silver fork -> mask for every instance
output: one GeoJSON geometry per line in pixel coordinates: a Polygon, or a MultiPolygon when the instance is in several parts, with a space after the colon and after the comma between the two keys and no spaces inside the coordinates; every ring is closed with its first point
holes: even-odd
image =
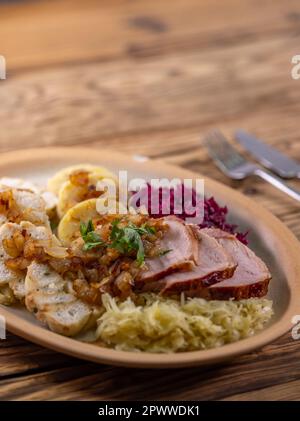
{"type": "Polygon", "coordinates": [[[232,179],[241,180],[253,175],[260,177],[291,197],[300,202],[300,192],[286,184],[283,180],[272,173],[264,169],[258,165],[248,161],[236,151],[234,147],[231,145],[220,131],[214,130],[207,135],[204,140],[204,144],[205,144],[211,157],[220,170],[226,175],[232,179]]]}

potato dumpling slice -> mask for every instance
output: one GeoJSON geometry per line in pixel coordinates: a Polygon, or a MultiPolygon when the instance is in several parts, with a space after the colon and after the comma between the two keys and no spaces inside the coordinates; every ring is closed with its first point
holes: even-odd
{"type": "Polygon", "coordinates": [[[58,236],[63,245],[68,246],[70,245],[72,241],[79,237],[80,233],[80,222],[88,222],[89,220],[93,220],[101,218],[101,214],[96,209],[101,210],[101,206],[102,204],[107,211],[102,213],[103,214],[109,213],[113,214],[117,213],[126,213],[127,211],[125,206],[119,202],[118,202],[113,199],[108,200],[110,205],[111,205],[111,209],[108,209],[107,204],[108,206],[107,198],[92,198],[79,203],[67,211],[67,212],[61,220],[58,227],[58,236]],[[98,206],[96,205],[98,200],[98,206]]]}
{"type": "MultiPolygon", "coordinates": [[[[57,211],[59,218],[62,218],[67,211],[78,203],[91,198],[96,198],[100,196],[105,192],[103,191],[97,191],[97,183],[103,179],[103,171],[88,172],[82,171],[77,171],[70,174],[68,181],[64,182],[60,189],[58,198],[57,211]]],[[[117,193],[118,187],[116,181],[109,178],[114,197],[117,197],[117,193]]]]}
{"type": "Polygon", "coordinates": [[[80,222],[82,221],[86,222],[90,219],[95,219],[98,215],[96,208],[96,203],[97,199],[95,198],[93,199],[89,199],[79,203],[70,209],[68,211],[61,220],[58,226],[58,232],[57,230],[58,237],[63,244],[67,246],[75,239],[79,236],[79,232],[80,222]]]}
{"type": "Polygon", "coordinates": [[[91,172],[99,174],[103,178],[110,178],[116,181],[118,180],[115,175],[104,167],[88,164],[77,164],[79,165],[70,166],[62,169],[55,174],[52,178],[48,180],[48,190],[56,195],[58,195],[61,187],[65,182],[69,180],[69,177],[73,172],[82,170],[83,171],[91,172]]]}

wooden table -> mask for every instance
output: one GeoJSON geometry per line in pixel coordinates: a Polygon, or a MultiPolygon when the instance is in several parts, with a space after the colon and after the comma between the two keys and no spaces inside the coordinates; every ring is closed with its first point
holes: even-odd
{"type": "MultiPolygon", "coordinates": [[[[199,141],[202,135],[213,127],[218,127],[229,135],[240,126],[254,132],[295,158],[300,158],[299,124],[300,108],[300,82],[291,78],[291,57],[300,53],[300,0],[226,0],[175,0],[169,1],[81,0],[29,1],[19,2],[0,2],[0,53],[7,59],[7,80],[0,82],[0,138],[1,150],[57,145],[84,145],[93,148],[112,148],[128,154],[140,154],[168,161],[208,175],[240,190],[265,206],[284,222],[300,238],[299,206],[264,183],[252,180],[233,184],[217,170],[207,156],[199,141]]],[[[244,356],[227,365],[203,369],[155,370],[132,370],[92,364],[52,352],[11,335],[0,343],[0,398],[4,400],[21,399],[33,400],[42,399],[58,400],[85,399],[91,400],[126,399],[267,400],[300,399],[300,343],[292,340],[289,335],[253,354],[244,356]]]]}

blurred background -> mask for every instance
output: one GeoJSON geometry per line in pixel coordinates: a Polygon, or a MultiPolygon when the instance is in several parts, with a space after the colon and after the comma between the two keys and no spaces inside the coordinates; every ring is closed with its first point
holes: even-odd
{"type": "Polygon", "coordinates": [[[257,135],[291,157],[300,158],[299,125],[300,103],[300,80],[292,79],[292,58],[300,52],[300,0],[158,0],[0,0],[0,54],[6,58],[7,78],[0,81],[0,152],[20,148],[74,145],[118,150],[129,155],[135,154],[161,159],[205,174],[239,189],[246,194],[254,196],[283,220],[288,213],[287,223],[300,235],[300,225],[295,227],[296,204],[262,182],[253,183],[252,179],[237,183],[224,176],[214,165],[201,144],[201,139],[211,128],[218,128],[230,137],[237,128],[243,128],[257,135]]]}
{"type": "Polygon", "coordinates": [[[169,158],[176,153],[184,154],[199,146],[199,137],[212,127],[218,127],[229,133],[237,127],[244,127],[279,145],[281,149],[291,148],[298,139],[299,93],[300,83],[291,78],[291,57],[299,52],[300,28],[300,4],[298,0],[159,0],[0,0],[0,54],[7,59],[7,80],[0,80],[0,151],[18,148],[54,145],[85,145],[115,148],[128,152],[169,158]]]}

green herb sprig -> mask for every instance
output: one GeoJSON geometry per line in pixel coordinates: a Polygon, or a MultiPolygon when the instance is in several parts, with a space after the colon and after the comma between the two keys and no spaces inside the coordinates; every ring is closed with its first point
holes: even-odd
{"type": "Polygon", "coordinates": [[[80,232],[85,244],[84,245],[83,247],[84,251],[88,251],[96,247],[100,246],[104,246],[105,244],[102,240],[100,236],[95,231],[93,223],[90,219],[87,224],[83,222],[80,223],[80,232]]]}
{"type": "Polygon", "coordinates": [[[145,254],[144,247],[142,239],[142,235],[150,235],[155,234],[156,231],[154,227],[151,227],[144,224],[139,227],[131,222],[125,227],[119,227],[119,220],[115,220],[112,224],[112,229],[111,233],[110,238],[112,242],[110,247],[117,249],[121,254],[129,255],[132,251],[137,251],[137,262],[140,267],[143,264],[145,259],[145,254]]]}
{"type": "Polygon", "coordinates": [[[139,266],[143,264],[145,260],[145,252],[142,237],[144,235],[152,235],[156,232],[155,228],[144,224],[139,227],[131,222],[129,222],[127,226],[123,227],[118,226],[121,220],[117,219],[112,222],[112,227],[110,235],[110,242],[105,243],[98,234],[94,230],[93,222],[90,219],[87,224],[83,223],[80,224],[80,229],[81,235],[85,243],[83,249],[87,251],[99,246],[103,246],[116,249],[123,255],[129,255],[133,252],[136,252],[136,259],[139,266]]]}

